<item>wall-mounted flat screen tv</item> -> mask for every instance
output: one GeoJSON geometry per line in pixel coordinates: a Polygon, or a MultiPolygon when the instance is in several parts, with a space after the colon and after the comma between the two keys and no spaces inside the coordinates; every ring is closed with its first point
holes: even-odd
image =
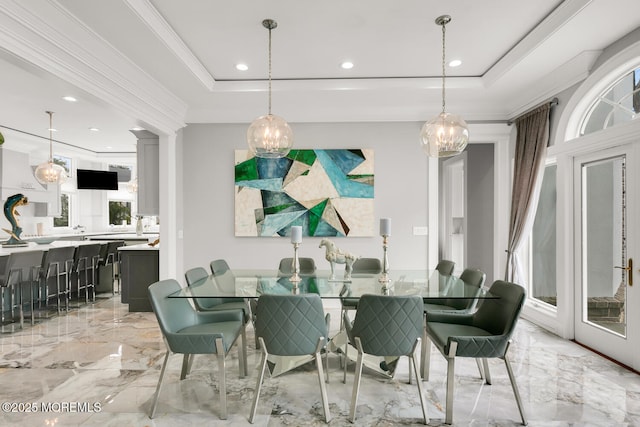
{"type": "Polygon", "coordinates": [[[77,169],[77,188],[80,189],[109,190],[118,190],[118,177],[117,172],[104,171],[100,170],[77,169]]]}

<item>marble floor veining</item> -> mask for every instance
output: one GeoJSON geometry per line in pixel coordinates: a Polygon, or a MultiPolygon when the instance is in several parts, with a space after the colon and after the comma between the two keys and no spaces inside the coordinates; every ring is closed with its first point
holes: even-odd
{"type": "MultiPolygon", "coordinates": [[[[181,356],[172,356],[159,401],[156,417],[152,420],[147,416],[158,378],[164,352],[164,344],[153,313],[129,313],[119,299],[106,296],[61,316],[55,316],[19,331],[0,335],[0,426],[247,426],[260,354],[254,349],[252,328],[248,340],[250,373],[246,378],[239,378],[237,353],[233,350],[227,363],[228,420],[220,420],[216,362],[213,356],[196,356],[190,377],[179,382],[181,356]]],[[[522,319],[517,328],[510,354],[530,426],[640,426],[640,377],[573,343],[559,338],[522,319]]],[[[499,359],[491,361],[493,384],[489,386],[481,382],[474,360],[457,359],[453,425],[460,426],[520,426],[520,418],[504,365],[499,359]]],[[[307,364],[289,373],[265,379],[255,426],[309,426],[324,425],[319,389],[314,364],[307,364]]],[[[392,380],[372,371],[364,371],[355,425],[371,426],[421,425],[421,414],[416,385],[408,383],[408,364],[402,359],[392,380]]],[[[327,386],[332,417],[331,426],[353,425],[347,420],[353,380],[352,366],[344,385],[337,354],[330,356],[330,382],[327,386]]],[[[424,383],[431,426],[444,425],[446,363],[434,348],[429,381],[424,383]]],[[[326,307],[332,314],[332,330],[338,329],[339,307],[326,307]]]]}

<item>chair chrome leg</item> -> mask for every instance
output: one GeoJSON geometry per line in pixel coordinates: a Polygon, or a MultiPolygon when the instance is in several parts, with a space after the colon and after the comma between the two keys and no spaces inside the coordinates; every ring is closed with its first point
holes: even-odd
{"type": "Polygon", "coordinates": [[[329,423],[331,419],[329,408],[328,399],[325,381],[322,363],[322,357],[320,352],[323,347],[324,340],[325,339],[321,337],[318,341],[315,354],[315,358],[316,364],[318,371],[318,378],[320,387],[324,413],[326,422],[329,423]]]}
{"type": "Polygon", "coordinates": [[[219,379],[220,398],[221,406],[221,412],[220,419],[225,420],[227,419],[227,404],[226,381],[226,365],[225,367],[226,354],[225,349],[222,338],[216,338],[216,350],[218,355],[217,357],[218,361],[219,379]]]}
{"type": "Polygon", "coordinates": [[[241,337],[242,343],[238,344],[239,366],[239,375],[241,379],[248,375],[247,352],[247,345],[246,332],[247,322],[242,326],[241,337]]]}
{"type": "Polygon", "coordinates": [[[431,346],[431,341],[426,332],[423,336],[421,361],[422,381],[429,381],[430,360],[431,346]]]}
{"type": "MultiPolygon", "coordinates": [[[[479,374],[481,379],[485,379],[484,369],[483,368],[482,363],[483,363],[480,358],[475,358],[476,363],[478,368],[479,374]]],[[[484,360],[486,360],[485,358],[484,360]]]]}
{"type": "Polygon", "coordinates": [[[490,372],[487,358],[483,358],[482,361],[483,365],[483,369],[485,377],[485,380],[486,384],[491,385],[492,383],[491,376],[490,372]]]}
{"type": "MultiPolygon", "coordinates": [[[[515,376],[512,369],[510,362],[507,356],[505,351],[504,361],[509,377],[513,390],[520,414],[522,422],[522,424],[526,426],[528,424],[525,413],[524,409],[517,385],[515,376]]],[[[507,348],[508,351],[508,345],[507,348]]]]}
{"type": "Polygon", "coordinates": [[[457,349],[457,342],[451,342],[449,352],[447,356],[447,382],[446,401],[446,405],[445,424],[452,424],[453,405],[454,391],[455,369],[455,357],[457,349]]]}
{"type": "Polygon", "coordinates": [[[189,354],[184,354],[183,359],[182,367],[181,371],[180,380],[184,380],[189,373],[190,373],[192,360],[193,355],[189,354]]]}
{"type": "Polygon", "coordinates": [[[355,342],[358,351],[358,355],[354,374],[355,374],[353,390],[350,410],[349,421],[353,423],[355,422],[357,402],[358,398],[361,378],[363,363],[363,359],[364,353],[361,342],[359,337],[355,337],[355,342]]]}
{"type": "Polygon", "coordinates": [[[343,383],[346,384],[347,367],[348,359],[348,354],[349,342],[347,341],[345,345],[344,357],[343,366],[343,383]]]}
{"type": "Polygon", "coordinates": [[[424,425],[428,424],[429,420],[427,412],[427,405],[424,393],[422,381],[420,379],[418,365],[416,362],[417,360],[417,350],[421,343],[419,337],[414,346],[414,348],[410,357],[410,374],[411,372],[411,367],[413,367],[413,371],[416,377],[416,381],[418,389],[423,415],[424,425]]]}
{"type": "Polygon", "coordinates": [[[160,374],[159,380],[157,385],[155,394],[153,399],[150,413],[149,417],[151,420],[154,416],[156,411],[158,399],[162,384],[166,369],[167,364],[169,357],[171,351],[167,350],[163,363],[160,374]]]}
{"type": "Polygon", "coordinates": [[[254,398],[251,409],[249,418],[249,422],[253,424],[255,417],[262,384],[267,364],[267,360],[268,354],[265,346],[264,341],[260,336],[256,339],[259,343],[259,345],[262,350],[262,356],[260,364],[260,370],[257,381],[254,394],[254,398]]]}

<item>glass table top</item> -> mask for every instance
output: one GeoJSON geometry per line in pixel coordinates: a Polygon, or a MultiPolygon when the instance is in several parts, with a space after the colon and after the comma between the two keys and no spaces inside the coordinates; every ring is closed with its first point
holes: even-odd
{"type": "Polygon", "coordinates": [[[256,298],[263,294],[282,294],[315,293],[326,299],[337,298],[359,298],[362,294],[419,295],[426,300],[451,299],[494,298],[487,290],[466,284],[456,276],[444,276],[433,270],[394,270],[388,273],[388,282],[381,281],[381,274],[353,274],[348,281],[340,277],[332,278],[330,271],[319,270],[309,275],[302,275],[299,282],[291,280],[291,276],[278,274],[278,270],[242,270],[234,269],[215,276],[211,275],[171,295],[174,298],[256,298]]]}

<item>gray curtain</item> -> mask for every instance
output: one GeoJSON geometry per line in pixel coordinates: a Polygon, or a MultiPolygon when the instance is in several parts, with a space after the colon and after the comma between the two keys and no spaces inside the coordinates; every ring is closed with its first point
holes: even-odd
{"type": "Polygon", "coordinates": [[[537,201],[547,147],[549,139],[549,117],[551,104],[547,103],[519,117],[515,121],[517,132],[514,162],[514,171],[509,228],[509,234],[505,275],[505,280],[525,285],[518,256],[518,250],[530,233],[535,216],[537,201]]]}

